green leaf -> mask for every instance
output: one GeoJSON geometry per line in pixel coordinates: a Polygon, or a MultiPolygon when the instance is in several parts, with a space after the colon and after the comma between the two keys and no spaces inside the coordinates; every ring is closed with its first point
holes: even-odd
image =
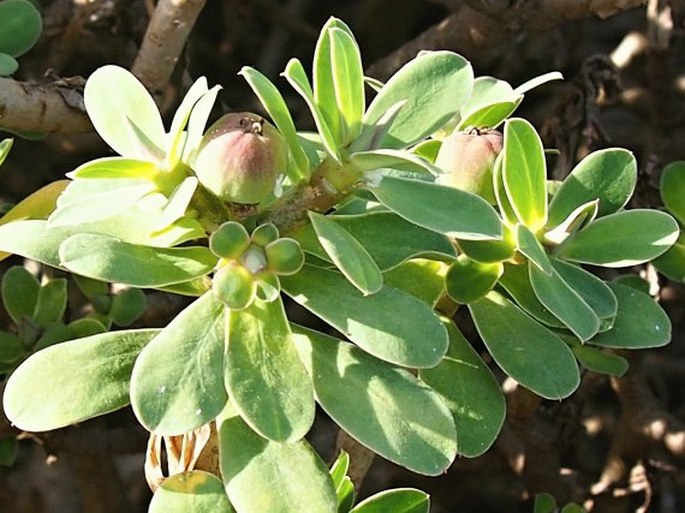
{"type": "Polygon", "coordinates": [[[216,263],[217,259],[207,247],[157,248],[132,244],[105,235],[91,234],[78,234],[67,239],[60,247],[59,253],[61,265],[75,273],[104,281],[122,283],[141,288],[150,287],[158,287],[187,281],[208,274],[216,263]]]}
{"type": "Polygon", "coordinates": [[[129,288],[116,294],[113,298],[111,307],[109,313],[113,322],[120,326],[128,326],[140,317],[144,312],[147,306],[145,294],[139,288],[129,288]]]}
{"type": "MultiPolygon", "coordinates": [[[[73,171],[67,174],[68,177],[74,179],[78,178],[85,179],[107,179],[111,180],[123,178],[153,180],[160,172],[160,168],[153,163],[141,160],[121,157],[105,157],[90,161],[78,167],[73,171]]],[[[87,185],[90,183],[90,187],[96,187],[98,182],[91,182],[83,181],[82,184],[87,185]]],[[[86,190],[83,194],[90,194],[86,190]]]]}
{"type": "Polygon", "coordinates": [[[517,225],[518,250],[533,264],[541,271],[548,275],[553,274],[553,269],[552,264],[544,248],[535,235],[524,225],[517,225]]]}
{"type": "Polygon", "coordinates": [[[516,94],[507,82],[488,76],[475,78],[473,86],[473,90],[468,100],[459,111],[456,130],[463,131],[469,127],[486,128],[494,128],[510,115],[516,109],[522,98],[516,94]]]}
{"type": "MultiPolygon", "coordinates": [[[[374,127],[391,107],[402,101],[406,102],[394,120],[379,147],[399,149],[407,147],[425,138],[448,122],[456,113],[469,96],[473,85],[473,70],[468,61],[455,53],[447,51],[424,52],[403,66],[384,86],[372,102],[364,115],[362,133],[359,139],[364,140],[365,131],[374,131],[374,127]]],[[[366,149],[353,146],[353,150],[366,149]]]]}
{"type": "Polygon", "coordinates": [[[565,260],[609,267],[626,267],[643,263],[663,254],[677,239],[679,231],[676,221],[667,214],[656,210],[636,209],[634,210],[622,211],[599,218],[580,231],[568,238],[559,248],[558,256],[565,260]]]}
{"type": "Polygon", "coordinates": [[[16,72],[19,68],[19,64],[16,59],[6,53],[0,52],[0,77],[5,77],[10,76],[16,72]]]}
{"type": "Polygon", "coordinates": [[[464,130],[469,127],[486,128],[495,128],[512,114],[516,110],[522,99],[520,96],[516,101],[501,102],[488,105],[475,112],[461,122],[457,129],[464,130]]]}
{"type": "Polygon", "coordinates": [[[338,506],[337,513],[348,513],[354,504],[356,496],[354,485],[349,477],[346,475],[348,471],[350,462],[349,454],[342,449],[339,455],[330,470],[331,477],[336,491],[338,506]]]}
{"type": "Polygon", "coordinates": [[[157,186],[151,181],[144,178],[82,178],[71,182],[57,200],[57,208],[49,217],[50,227],[59,227],[87,223],[110,217],[128,210],[138,204],[144,196],[155,191],[157,186]]]}
{"type": "Polygon", "coordinates": [[[257,301],[243,311],[228,310],[227,348],[225,358],[225,379],[226,389],[240,415],[255,432],[273,441],[292,442],[302,438],[309,430],[314,419],[315,407],[311,383],[294,347],[289,325],[280,297],[273,302],[257,301]]]}
{"type": "Polygon", "coordinates": [[[305,265],[297,275],[280,278],[285,292],[297,302],[330,324],[367,352],[388,362],[410,367],[431,367],[437,365],[447,350],[448,341],[445,329],[429,305],[406,292],[385,285],[378,293],[365,297],[339,273],[305,265]]]}
{"type": "Polygon", "coordinates": [[[84,100],[87,112],[97,132],[107,144],[123,157],[160,162],[166,147],[166,135],[160,114],[154,101],[143,85],[129,72],[123,68],[112,65],[100,67],[90,75],[84,90],[84,100]]]}
{"type": "MultiPolygon", "coordinates": [[[[446,237],[433,231],[427,230],[409,222],[391,212],[373,212],[368,214],[350,215],[338,215],[328,216],[341,226],[362,244],[381,270],[385,271],[395,267],[408,259],[421,255],[430,255],[439,258],[456,256],[454,248],[446,237]]],[[[308,223],[294,235],[304,250],[326,260],[331,260],[320,244],[313,227],[308,223]]]]}
{"type": "Polygon", "coordinates": [[[33,318],[37,324],[44,327],[51,323],[61,321],[66,309],[67,301],[67,280],[64,278],[57,278],[49,281],[41,286],[39,291],[34,313],[33,318]]]}
{"type": "Polygon", "coordinates": [[[617,301],[615,296],[610,287],[599,278],[578,266],[554,258],[552,262],[556,271],[560,276],[593,310],[600,319],[613,319],[617,311],[617,301]]]}
{"type": "Polygon", "coordinates": [[[35,276],[21,266],[13,266],[4,273],[1,286],[2,300],[6,311],[15,323],[19,323],[22,318],[31,318],[35,310],[40,288],[40,284],[35,276]]]}
{"type": "Polygon", "coordinates": [[[155,492],[149,506],[148,513],[235,513],[229,502],[221,480],[214,475],[204,471],[194,470],[173,475],[164,480],[160,486],[155,492]]]}
{"type": "Polygon", "coordinates": [[[676,281],[685,282],[685,235],[682,231],[677,240],[671,248],[652,262],[658,271],[670,279],[676,281]]]}
{"type": "Polygon", "coordinates": [[[476,457],[486,452],[495,441],[503,424],[506,413],[506,406],[501,387],[488,367],[457,328],[453,322],[446,320],[445,324],[450,338],[450,345],[447,354],[439,365],[431,369],[422,369],[418,376],[433,389],[442,395],[451,411],[455,421],[457,432],[457,454],[468,457],[476,457]]]}
{"type": "Polygon", "coordinates": [[[420,474],[438,475],[448,468],[456,454],[456,433],[451,413],[439,395],[407,371],[378,360],[350,344],[304,328],[294,327],[294,338],[301,357],[311,376],[317,400],[330,417],[353,437],[385,458],[420,474]]]}
{"type": "Polygon", "coordinates": [[[4,0],[0,5],[0,18],[2,25],[2,30],[0,30],[0,51],[15,57],[21,56],[33,47],[40,37],[43,25],[41,15],[32,2],[25,0],[4,0]]]}
{"type": "Polygon", "coordinates": [[[492,291],[483,299],[469,305],[476,327],[495,362],[511,377],[530,390],[547,399],[561,399],[571,394],[579,386],[579,373],[575,358],[568,346],[556,335],[536,322],[501,295],[492,291]]]}
{"type": "Polygon", "coordinates": [[[318,240],[332,261],[349,281],[365,295],[373,294],[379,291],[383,285],[383,279],[380,269],[361,243],[342,227],[329,217],[309,211],[309,217],[313,227],[317,234],[318,240]]]}
{"type": "Polygon", "coordinates": [[[353,140],[359,135],[365,107],[365,98],[363,72],[360,50],[354,38],[348,30],[333,26],[327,29],[330,48],[330,62],[337,107],[343,122],[343,134],[342,143],[347,144],[353,140]]]}
{"type": "Polygon", "coordinates": [[[314,98],[308,79],[300,61],[294,58],[288,62],[283,75],[291,85],[305,101],[309,108],[326,151],[336,162],[341,163],[341,158],[337,140],[334,132],[328,121],[324,116],[314,98]]]}
{"type": "Polygon", "coordinates": [[[384,273],[384,282],[392,287],[406,291],[430,305],[435,305],[442,296],[445,291],[445,277],[448,267],[445,263],[433,260],[417,258],[406,261],[390,270],[384,273]]]}
{"type": "Polygon", "coordinates": [[[5,364],[10,364],[15,362],[21,358],[27,351],[27,350],[22,341],[18,336],[13,333],[0,330],[0,363],[5,364]]]}
{"type": "Polygon", "coordinates": [[[546,166],[543,147],[539,136],[534,127],[526,120],[519,118],[508,119],[505,124],[504,133],[502,178],[507,197],[519,221],[535,233],[547,223],[547,201],[546,166]]]}
{"type": "Polygon", "coordinates": [[[188,176],[181,181],[173,190],[169,196],[167,201],[156,220],[155,231],[163,230],[171,225],[175,222],[183,218],[190,204],[198,185],[198,178],[193,176],[188,176]]]}
{"type": "Polygon", "coordinates": [[[216,417],[228,402],[223,377],[224,344],[225,332],[224,306],[208,292],[185,309],[163,329],[141,353],[134,366],[131,381],[131,402],[137,418],[146,429],[161,435],[179,435],[203,425],[216,417]]]}
{"type": "Polygon", "coordinates": [[[600,325],[599,319],[593,310],[583,299],[554,269],[551,275],[547,275],[534,266],[529,264],[529,274],[531,284],[536,295],[540,302],[568,327],[580,340],[585,341],[589,339],[598,332],[600,325]]]}
{"type": "Polygon", "coordinates": [[[0,141],[0,167],[4,163],[13,145],[13,139],[7,138],[0,141]]]}
{"type": "Polygon", "coordinates": [[[596,219],[598,212],[599,199],[595,199],[586,203],[582,204],[576,208],[560,223],[552,229],[547,231],[543,234],[543,238],[548,242],[555,245],[559,245],[565,241],[569,236],[581,230],[596,219]]]}
{"type": "Polygon", "coordinates": [[[563,75],[557,71],[549,72],[533,78],[518,86],[513,91],[515,95],[522,95],[533,89],[538,87],[548,82],[555,80],[563,80],[563,75]]]}
{"type": "Polygon", "coordinates": [[[650,296],[631,287],[617,283],[608,283],[618,301],[618,309],[612,329],[598,334],[589,342],[599,346],[616,348],[635,349],[658,347],[664,346],[670,342],[672,334],[671,322],[662,308],[650,296]]]}
{"type": "Polygon", "coordinates": [[[623,357],[613,354],[605,352],[597,348],[587,344],[572,344],[571,348],[581,365],[591,371],[611,376],[620,377],[626,373],[629,367],[628,361],[623,357]]]}
{"type": "Polygon", "coordinates": [[[464,191],[427,182],[384,176],[379,184],[370,189],[379,201],[405,219],[419,226],[460,239],[477,240],[499,239],[502,235],[502,225],[496,212],[484,199],[464,191]]]}
{"type": "Polygon", "coordinates": [[[33,432],[45,431],[64,427],[100,415],[114,411],[127,405],[129,401],[129,381],[134,361],[141,350],[160,330],[146,329],[106,333],[57,344],[34,354],[21,364],[11,375],[4,392],[3,403],[5,413],[12,423],[20,429],[33,432]]]}
{"type": "Polygon", "coordinates": [[[438,173],[437,169],[427,161],[420,157],[404,151],[388,149],[375,149],[377,150],[359,151],[352,154],[349,159],[349,163],[352,167],[365,172],[385,168],[389,168],[407,170],[422,173],[430,173],[434,175],[438,173]]]}
{"type": "Polygon", "coordinates": [[[182,160],[186,163],[191,162],[203,136],[207,122],[221,87],[217,85],[212,88],[203,95],[194,105],[190,114],[187,125],[187,132],[183,152],[182,160]]]}
{"type": "Polygon", "coordinates": [[[679,220],[681,224],[685,224],[685,161],[677,161],[671,163],[664,167],[661,175],[660,188],[661,197],[667,209],[679,220]]]}
{"type": "Polygon", "coordinates": [[[299,141],[294,123],[286,103],[281,94],[276,87],[268,78],[252,67],[244,66],[238,74],[244,77],[285,139],[287,143],[300,177],[305,178],[309,177],[309,165],[307,157],[299,141]]]}
{"type": "Polygon", "coordinates": [[[272,442],[254,433],[236,413],[230,412],[218,418],[218,430],[220,446],[220,462],[221,472],[229,499],[237,511],[253,513],[290,513],[306,509],[307,513],[335,513],[337,509],[336,492],[331,478],[325,466],[316,453],[304,439],[294,443],[272,442]]]}
{"type": "Polygon", "coordinates": [[[17,437],[13,435],[8,436],[0,439],[0,466],[11,467],[14,463],[18,454],[18,450],[19,446],[17,437]]]}
{"type": "Polygon", "coordinates": [[[97,319],[92,317],[84,317],[69,323],[67,327],[71,339],[76,339],[108,332],[108,327],[104,323],[97,319]]]}
{"type": "Polygon", "coordinates": [[[429,496],[424,492],[416,489],[408,488],[385,490],[367,498],[352,509],[350,513],[428,513],[430,506],[429,496]]]}
{"type": "Polygon", "coordinates": [[[174,114],[170,130],[167,136],[167,140],[165,148],[166,152],[165,167],[169,170],[173,170],[181,159],[184,152],[184,147],[186,139],[186,133],[184,130],[187,125],[193,109],[199,100],[209,92],[208,84],[205,77],[199,77],[193,84],[186,93],[181,103],[174,114]]]}
{"type": "Polygon", "coordinates": [[[575,209],[579,206],[595,199],[599,200],[598,216],[604,216],[618,211],[625,205],[633,193],[637,178],[637,163],[632,153],[627,150],[619,148],[610,148],[592,152],[577,164],[570,174],[566,177],[561,186],[554,196],[550,205],[548,226],[557,226],[575,209]]]}
{"type": "Polygon", "coordinates": [[[507,193],[505,187],[503,175],[504,160],[505,152],[500,152],[495,161],[493,172],[494,191],[497,205],[505,223],[511,227],[515,227],[518,223],[518,219],[507,193]]]}
{"type": "Polygon", "coordinates": [[[474,260],[484,263],[492,263],[503,262],[513,258],[517,250],[517,231],[512,227],[507,224],[502,224],[503,235],[501,240],[480,240],[476,241],[464,240],[459,240],[458,245],[460,250],[474,260]]]}
{"type": "Polygon", "coordinates": [[[342,486],[348,471],[350,463],[350,459],[349,455],[345,450],[341,450],[336,460],[332,466],[329,472],[333,481],[333,483],[337,490],[342,486]]]}
{"type": "Polygon", "coordinates": [[[549,493],[539,493],[535,495],[534,508],[534,513],[554,513],[557,511],[557,507],[555,498],[549,493]]]}
{"type": "Polygon", "coordinates": [[[470,258],[466,255],[462,254],[451,265],[445,278],[446,290],[447,294],[455,301],[464,304],[470,303],[478,300],[485,296],[496,284],[503,271],[503,267],[501,263],[480,263],[470,258]]]}

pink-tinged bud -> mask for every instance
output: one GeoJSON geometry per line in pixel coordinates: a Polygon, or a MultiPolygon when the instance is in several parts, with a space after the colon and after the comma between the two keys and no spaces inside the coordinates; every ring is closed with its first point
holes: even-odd
{"type": "Polygon", "coordinates": [[[273,192],[278,175],[286,173],[288,160],[287,147],[283,138],[276,128],[259,115],[245,112],[241,113],[230,113],[223,116],[207,130],[200,144],[193,164],[193,168],[203,186],[224,201],[245,204],[256,204],[261,202],[273,192]]]}
{"type": "Polygon", "coordinates": [[[496,203],[492,176],[495,161],[502,148],[503,137],[501,133],[495,130],[486,131],[455,132],[444,140],[436,158],[435,165],[444,172],[436,178],[436,183],[464,190],[479,195],[492,204],[496,203]]]}

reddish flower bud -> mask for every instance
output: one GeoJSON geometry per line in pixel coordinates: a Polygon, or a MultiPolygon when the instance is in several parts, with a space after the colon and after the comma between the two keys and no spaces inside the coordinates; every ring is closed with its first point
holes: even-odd
{"type": "Polygon", "coordinates": [[[278,175],[286,173],[288,157],[285,141],[277,129],[263,118],[255,114],[245,113],[230,113],[223,116],[207,130],[200,144],[193,164],[193,168],[203,186],[224,201],[245,204],[257,204],[264,200],[273,192],[278,175]]]}
{"type": "Polygon", "coordinates": [[[453,187],[479,195],[492,204],[496,203],[492,175],[495,161],[502,148],[502,134],[494,129],[486,132],[455,132],[444,140],[436,158],[435,165],[444,172],[436,178],[436,183],[453,187]]]}

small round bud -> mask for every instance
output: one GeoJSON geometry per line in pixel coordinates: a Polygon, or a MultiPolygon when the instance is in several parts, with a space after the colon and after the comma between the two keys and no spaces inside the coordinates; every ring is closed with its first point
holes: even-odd
{"type": "Polygon", "coordinates": [[[267,264],[268,260],[264,249],[255,245],[251,245],[248,249],[242,256],[240,260],[242,264],[248,271],[254,275],[259,273],[267,268],[267,264]]]}
{"type": "Polygon", "coordinates": [[[234,221],[229,221],[221,225],[209,238],[209,245],[210,249],[216,256],[227,259],[237,259],[247,250],[250,245],[250,237],[243,225],[234,221]]]}
{"type": "Polygon", "coordinates": [[[502,136],[500,132],[493,130],[485,132],[455,132],[444,140],[436,158],[435,165],[443,171],[436,179],[436,183],[467,191],[482,197],[491,204],[496,204],[493,181],[493,170],[495,161],[502,148],[502,136]]]}
{"type": "Polygon", "coordinates": [[[227,114],[222,117],[208,129],[200,144],[192,166],[203,186],[224,201],[245,204],[259,204],[273,193],[278,177],[286,171],[288,160],[287,146],[280,132],[263,118],[255,114],[245,112],[227,114]]]}
{"type": "Polygon", "coordinates": [[[229,263],[217,271],[214,275],[212,282],[212,291],[215,297],[231,309],[236,310],[244,309],[252,303],[256,294],[256,284],[252,274],[236,261],[229,263]]]}
{"type": "Polygon", "coordinates": [[[297,273],[302,267],[304,263],[304,254],[299,244],[296,240],[289,238],[281,238],[268,244],[264,249],[268,263],[269,269],[280,275],[291,275],[297,273]]]}
{"type": "Polygon", "coordinates": [[[271,223],[266,223],[257,227],[252,233],[252,242],[257,245],[263,247],[279,238],[279,232],[277,227],[271,223]]]}

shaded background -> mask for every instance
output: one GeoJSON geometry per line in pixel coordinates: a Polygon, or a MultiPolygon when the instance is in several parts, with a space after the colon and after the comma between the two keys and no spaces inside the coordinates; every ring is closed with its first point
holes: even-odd
{"type": "MultiPolygon", "coordinates": [[[[308,69],[319,29],[331,14],[349,23],[359,42],[368,74],[383,80],[423,47],[458,51],[472,62],[477,75],[492,75],[517,85],[545,71],[560,70],[567,80],[546,85],[528,94],[517,114],[529,118],[542,134],[545,145],[561,151],[549,161],[551,176],[561,179],[581,157],[593,150],[617,145],[634,151],[639,163],[638,189],[631,206],[659,207],[658,180],[664,164],[685,157],[685,0],[554,1],[516,0],[332,0],[208,0],[168,86],[160,92],[167,120],[190,82],[202,75],[224,87],[213,116],[232,110],[260,110],[247,84],[236,74],[244,64],[254,66],[273,79],[287,98],[299,129],[314,128],[306,106],[279,75],[290,57],[299,57],[308,69]]],[[[565,402],[544,401],[507,383],[508,418],[500,437],[488,454],[474,460],[458,459],[446,475],[435,479],[416,476],[377,457],[365,481],[363,495],[389,487],[414,486],[431,493],[434,513],[503,512],[532,512],[531,496],[540,491],[550,492],[562,503],[573,500],[598,513],[649,511],[663,513],[685,512],[685,411],[681,392],[685,378],[683,339],[683,288],[643,267],[633,270],[642,273],[670,315],[674,326],[674,342],[664,349],[626,354],[632,369],[620,380],[586,373],[578,391],[565,402]]],[[[0,468],[0,513],[145,512],[150,495],[141,470],[147,435],[127,409],[71,428],[36,436],[23,434],[18,459],[12,468],[0,468]]],[[[58,77],[86,76],[106,62],[131,67],[154,6],[152,0],[41,0],[46,28],[40,43],[21,59],[17,80],[46,81],[58,77]]],[[[95,134],[55,135],[36,141],[17,140],[0,174],[0,208],[5,208],[89,159],[111,154],[95,134]]],[[[149,292],[150,309],[138,326],[162,326],[185,305],[184,300],[149,292]]],[[[310,438],[325,459],[333,457],[336,435],[332,424],[321,412],[310,438]]],[[[482,349],[465,319],[458,319],[477,349],[482,349]]],[[[13,257],[2,263],[1,272],[22,260],[13,257]]],[[[12,432],[5,419],[0,419],[0,435],[12,432]]],[[[6,330],[10,322],[2,311],[0,321],[6,330]]]]}

